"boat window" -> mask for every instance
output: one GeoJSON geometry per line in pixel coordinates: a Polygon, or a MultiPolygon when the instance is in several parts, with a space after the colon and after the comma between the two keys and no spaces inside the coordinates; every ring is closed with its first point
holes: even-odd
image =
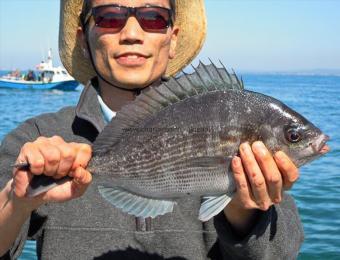
{"type": "Polygon", "coordinates": [[[53,79],[54,72],[52,71],[43,71],[41,75],[42,75],[42,81],[46,83],[49,82],[51,82],[53,79]]]}
{"type": "Polygon", "coordinates": [[[67,75],[67,72],[66,71],[62,71],[62,74],[67,75]]]}

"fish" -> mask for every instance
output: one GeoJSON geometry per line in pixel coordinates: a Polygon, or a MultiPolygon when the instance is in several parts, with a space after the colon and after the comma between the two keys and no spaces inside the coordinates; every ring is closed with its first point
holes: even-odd
{"type": "MultiPolygon", "coordinates": [[[[94,178],[103,178],[97,188],[102,197],[115,207],[136,217],[153,218],[173,211],[177,199],[188,197],[203,198],[198,217],[202,222],[207,221],[222,211],[230,201],[235,193],[236,189],[230,165],[232,158],[238,154],[239,145],[244,142],[262,141],[273,155],[277,151],[284,151],[299,168],[327,153],[329,149],[327,142],[330,138],[304,117],[277,99],[263,94],[244,89],[244,82],[234,73],[230,74],[224,66],[219,67],[213,63],[206,65],[200,62],[192,74],[184,73],[178,77],[172,77],[157,87],[150,87],[121,109],[99,135],[93,144],[93,156],[90,161],[88,167],[94,178]]],[[[45,175],[35,176],[27,189],[27,196],[32,197],[40,194],[69,179],[69,176],[59,181],[45,175]]]]}

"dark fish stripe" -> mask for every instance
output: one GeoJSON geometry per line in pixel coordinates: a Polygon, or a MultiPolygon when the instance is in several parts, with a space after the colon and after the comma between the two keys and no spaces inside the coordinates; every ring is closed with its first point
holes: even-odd
{"type": "MultiPolygon", "coordinates": [[[[204,150],[210,147],[209,151],[210,150],[216,155],[220,154],[219,145],[219,139],[216,139],[209,143],[205,140],[195,140],[185,139],[169,148],[168,152],[167,150],[168,157],[162,156],[157,160],[153,157],[142,159],[123,165],[124,168],[129,170],[138,169],[142,169],[151,170],[153,166],[158,166],[156,165],[171,163],[179,161],[184,158],[188,159],[192,157],[193,154],[197,154],[197,151],[204,150]],[[189,145],[182,144],[187,142],[189,145]],[[187,148],[184,151],[183,148],[187,148]],[[182,150],[180,154],[179,150],[182,150]]],[[[134,157],[138,157],[137,155],[133,155],[134,157]]],[[[205,154],[201,156],[206,156],[205,154]]]]}
{"type": "MultiPolygon", "coordinates": [[[[226,154],[232,150],[237,149],[239,142],[240,144],[241,137],[223,133],[224,132],[220,132],[215,134],[215,136],[210,136],[213,140],[213,142],[207,142],[207,138],[201,138],[201,136],[192,135],[188,137],[187,136],[183,136],[173,139],[169,138],[165,141],[163,146],[169,146],[167,151],[161,155],[167,154],[171,155],[165,159],[165,161],[170,159],[177,160],[177,158],[183,156],[190,157],[198,151],[210,149],[212,150],[214,154],[218,153],[222,154],[226,154]],[[178,154],[180,150],[182,153],[178,154]]],[[[138,162],[141,168],[146,167],[146,165],[156,163],[162,163],[164,160],[164,156],[160,156],[163,160],[155,157],[155,155],[150,152],[149,154],[137,152],[130,155],[130,159],[132,157],[134,158],[131,163],[122,162],[118,162],[120,166],[126,168],[134,167],[137,163],[135,158],[138,158],[138,162]]],[[[238,128],[228,130],[233,134],[239,132],[238,128]]],[[[151,146],[149,150],[155,150],[151,146]]]]}
{"type": "Polygon", "coordinates": [[[133,174],[126,173],[125,176],[128,179],[134,176],[141,180],[151,180],[155,181],[157,180],[161,181],[164,179],[182,179],[180,180],[190,179],[192,176],[199,177],[202,173],[204,177],[207,172],[215,170],[219,168],[226,171],[229,169],[223,165],[210,166],[204,167],[204,170],[202,170],[202,167],[192,165],[191,162],[183,161],[176,164],[169,165],[166,169],[160,165],[156,167],[150,171],[146,170],[138,171],[133,174]],[[185,173],[185,175],[182,174],[185,173]]]}

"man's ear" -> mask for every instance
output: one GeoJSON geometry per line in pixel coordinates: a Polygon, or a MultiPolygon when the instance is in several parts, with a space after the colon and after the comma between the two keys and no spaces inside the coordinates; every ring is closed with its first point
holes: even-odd
{"type": "Polygon", "coordinates": [[[175,57],[176,51],[177,42],[178,36],[179,28],[178,26],[174,26],[172,29],[171,39],[170,46],[169,55],[169,59],[173,59],[175,57]]]}
{"type": "Polygon", "coordinates": [[[82,50],[83,56],[87,59],[89,59],[88,47],[85,33],[82,27],[79,26],[77,30],[77,36],[76,34],[77,39],[79,42],[82,50]]]}

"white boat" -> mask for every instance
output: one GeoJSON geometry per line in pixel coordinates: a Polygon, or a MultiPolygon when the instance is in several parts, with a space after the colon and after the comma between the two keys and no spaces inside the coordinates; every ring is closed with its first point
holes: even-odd
{"type": "Polygon", "coordinates": [[[79,83],[71,76],[68,73],[63,67],[53,67],[52,56],[51,48],[48,53],[47,62],[43,61],[36,66],[35,70],[30,70],[25,74],[21,74],[18,70],[6,75],[0,77],[0,88],[25,89],[53,90],[73,91],[78,87],[79,83]]]}

